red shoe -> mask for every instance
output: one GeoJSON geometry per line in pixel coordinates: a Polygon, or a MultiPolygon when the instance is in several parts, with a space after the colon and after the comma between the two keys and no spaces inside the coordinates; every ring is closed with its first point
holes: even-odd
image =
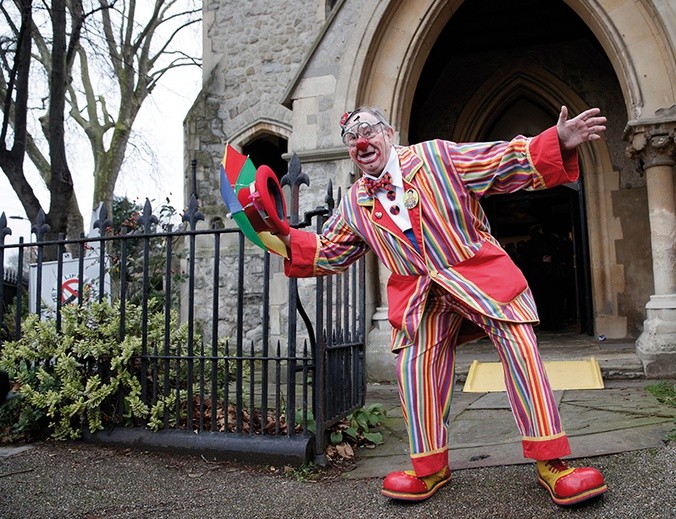
{"type": "Polygon", "coordinates": [[[423,477],[417,477],[414,471],[399,471],[388,474],[383,483],[382,494],[393,499],[411,501],[421,501],[429,498],[440,488],[450,481],[451,475],[450,467],[445,467],[437,473],[423,477]]]}
{"type": "Polygon", "coordinates": [[[589,467],[575,468],[569,468],[564,461],[558,459],[546,461],[537,461],[536,465],[539,483],[548,490],[554,502],[559,505],[572,505],[598,496],[608,491],[603,476],[598,470],[589,467]]]}

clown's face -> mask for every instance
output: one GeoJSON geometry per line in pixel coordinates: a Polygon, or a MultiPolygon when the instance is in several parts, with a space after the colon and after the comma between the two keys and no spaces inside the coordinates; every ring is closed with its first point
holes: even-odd
{"type": "Polygon", "coordinates": [[[351,115],[342,138],[348,147],[349,154],[353,162],[364,172],[376,177],[380,175],[388,162],[391,148],[393,144],[394,130],[380,121],[376,116],[368,112],[361,112],[351,115]]]}

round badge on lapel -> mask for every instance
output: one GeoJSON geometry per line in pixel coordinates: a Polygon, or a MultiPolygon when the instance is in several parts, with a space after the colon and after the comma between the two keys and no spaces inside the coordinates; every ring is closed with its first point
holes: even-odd
{"type": "Polygon", "coordinates": [[[412,189],[407,189],[404,195],[404,205],[408,210],[412,209],[417,206],[419,200],[419,196],[416,190],[412,189]]]}

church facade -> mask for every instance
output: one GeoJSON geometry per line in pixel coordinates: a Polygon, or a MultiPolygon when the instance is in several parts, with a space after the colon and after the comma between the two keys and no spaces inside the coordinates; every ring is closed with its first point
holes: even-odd
{"type": "MultiPolygon", "coordinates": [[[[554,124],[562,104],[574,115],[596,105],[609,118],[605,137],[580,147],[581,181],[542,192],[491,197],[482,202],[495,235],[520,263],[536,295],[543,328],[634,341],[648,377],[676,376],[676,206],[674,196],[674,167],[676,155],[676,8],[667,0],[472,1],[450,0],[407,1],[393,0],[286,0],[272,4],[264,1],[205,0],[203,11],[203,88],[185,120],[186,199],[195,188],[200,192],[200,207],[210,224],[223,222],[226,211],[218,192],[218,167],[226,142],[251,156],[255,163],[270,165],[281,178],[291,152],[298,155],[311,184],[301,195],[301,213],[321,204],[329,180],[346,190],[358,176],[341,142],[338,122],[345,111],[365,104],[380,107],[396,130],[401,145],[437,137],[458,142],[507,139],[517,134],[533,135],[554,124]],[[197,160],[196,186],[192,185],[189,163],[197,160]]],[[[373,379],[393,378],[388,359],[389,337],[384,286],[388,273],[371,257],[368,264],[367,322],[372,324],[367,340],[367,369],[373,379]]]]}

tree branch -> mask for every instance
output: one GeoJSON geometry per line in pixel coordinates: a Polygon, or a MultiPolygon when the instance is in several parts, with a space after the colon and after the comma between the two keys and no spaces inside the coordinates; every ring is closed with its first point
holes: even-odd
{"type": "Polygon", "coordinates": [[[18,35],[14,65],[10,73],[3,105],[3,121],[0,133],[0,143],[2,150],[6,151],[6,142],[10,120],[11,106],[13,94],[16,86],[16,97],[15,104],[17,108],[14,112],[14,142],[10,153],[20,155],[24,154],[28,98],[28,86],[30,67],[31,47],[32,9],[31,0],[25,0],[20,3],[22,20],[18,35]]]}
{"type": "Polygon", "coordinates": [[[200,62],[179,50],[172,50],[172,44],[180,49],[179,35],[200,19],[195,19],[200,11],[184,0],[153,0],[152,11],[142,19],[139,0],[18,0],[8,1],[0,0],[0,15],[12,21],[6,27],[13,27],[18,43],[17,15],[12,5],[29,6],[28,51],[23,62],[26,66],[17,65],[18,48],[14,61],[6,57],[13,49],[13,41],[0,35],[0,61],[5,75],[0,75],[0,101],[5,107],[0,136],[0,167],[11,169],[12,187],[20,197],[29,216],[36,214],[40,206],[23,174],[23,161],[26,156],[35,164],[49,187],[52,203],[48,217],[58,231],[65,216],[75,210],[72,177],[68,166],[65,145],[65,105],[67,101],[71,120],[83,129],[89,140],[94,159],[95,199],[109,202],[129,146],[132,127],[143,102],[169,70],[200,62]],[[41,99],[44,105],[37,115],[50,148],[49,157],[45,156],[29,131],[29,102],[41,99]],[[108,74],[117,84],[109,85],[102,96],[97,82],[108,74]],[[36,59],[43,67],[30,66],[32,43],[36,59]],[[13,152],[4,150],[5,143],[14,137],[13,152]],[[52,20],[51,32],[44,22],[48,15],[52,20]],[[44,17],[38,17],[35,5],[44,10],[44,17]],[[26,75],[26,81],[19,83],[22,70],[26,75]],[[20,115],[16,109],[20,100],[23,104],[20,115]],[[45,93],[45,84],[49,84],[49,94],[45,93]],[[31,73],[30,84],[27,78],[29,69],[31,73]],[[41,79],[44,72],[49,81],[41,79]]]}
{"type": "Polygon", "coordinates": [[[192,25],[201,21],[198,19],[196,20],[190,20],[186,22],[174,30],[172,34],[167,39],[164,44],[160,49],[155,55],[154,57],[150,59],[150,63],[154,65],[154,64],[159,57],[167,53],[167,49],[171,44],[176,36],[182,31],[192,25]]]}
{"type": "Polygon", "coordinates": [[[109,54],[111,58],[111,63],[115,72],[115,75],[119,77],[123,72],[122,66],[123,60],[117,48],[115,38],[113,34],[112,24],[110,16],[110,11],[114,3],[110,4],[105,0],[100,0],[102,19],[102,23],[109,54]]]}

